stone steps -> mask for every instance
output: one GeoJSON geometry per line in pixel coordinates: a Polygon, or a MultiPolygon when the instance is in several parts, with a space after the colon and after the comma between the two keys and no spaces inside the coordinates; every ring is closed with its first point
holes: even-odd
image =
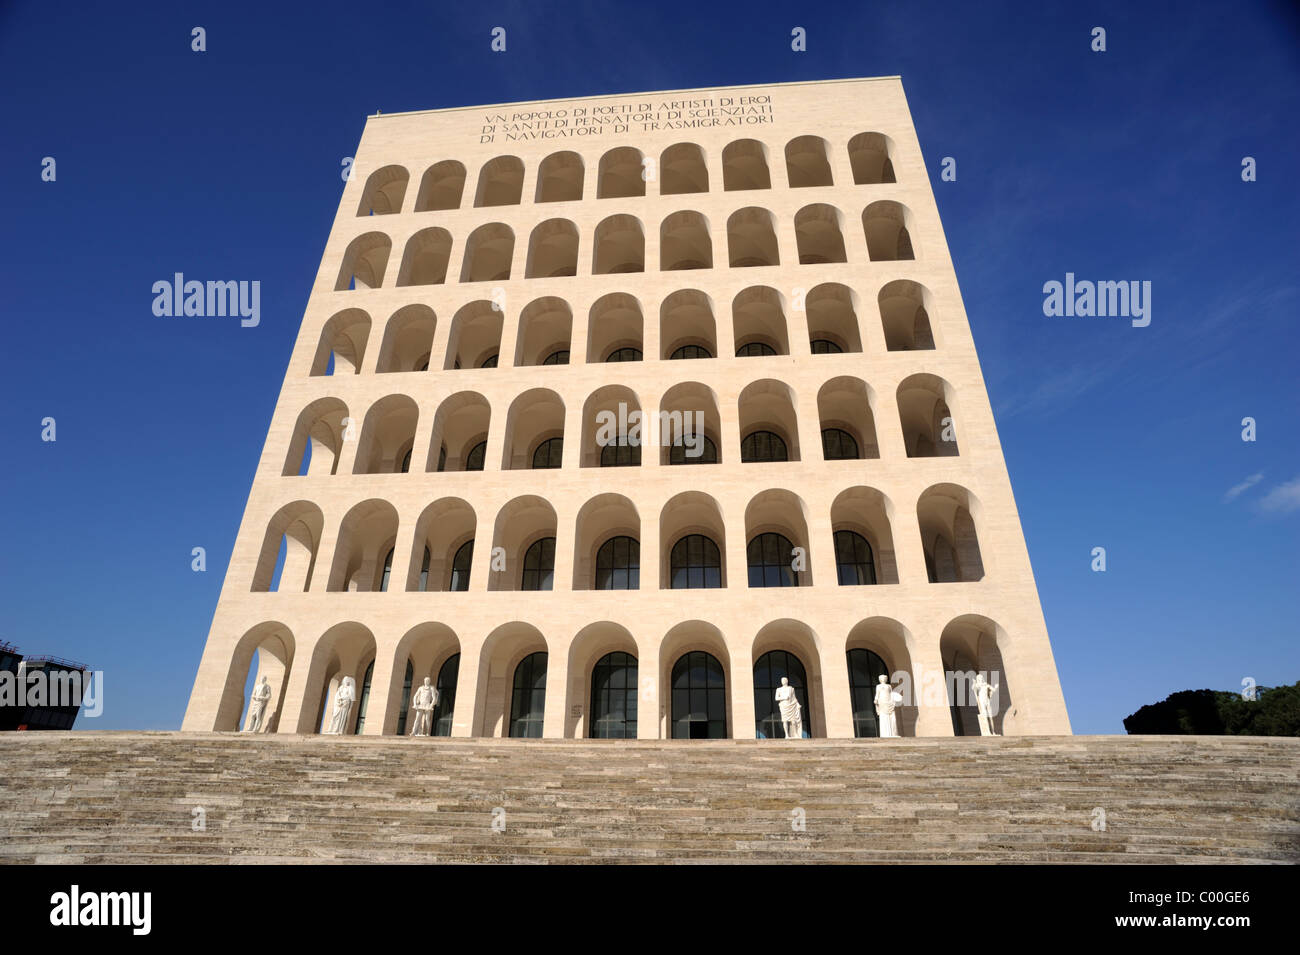
{"type": "Polygon", "coordinates": [[[719,862],[1300,862],[1300,740],[1211,737],[1023,737],[991,739],[748,741],[415,740],[387,737],[329,739],[275,734],[5,733],[0,742],[7,777],[0,793],[0,862],[160,863],[165,862],[719,862]],[[191,831],[191,809],[206,809],[207,831],[191,831]],[[1107,830],[1097,833],[1090,826],[1095,806],[1106,809],[1107,830]],[[506,809],[505,832],[490,828],[495,807],[506,809]],[[791,809],[806,813],[806,830],[793,831],[791,809]]]}

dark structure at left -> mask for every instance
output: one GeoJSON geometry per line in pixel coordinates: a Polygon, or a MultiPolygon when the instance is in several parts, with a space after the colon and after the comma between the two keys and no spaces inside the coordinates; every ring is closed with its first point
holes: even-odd
{"type": "Polygon", "coordinates": [[[76,720],[90,677],[90,668],[83,664],[53,656],[25,656],[13,645],[0,641],[0,731],[27,730],[70,730],[76,720]]]}

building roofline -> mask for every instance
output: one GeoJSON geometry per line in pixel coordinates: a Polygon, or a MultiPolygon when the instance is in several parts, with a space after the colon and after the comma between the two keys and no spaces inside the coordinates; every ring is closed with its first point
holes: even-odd
{"type": "Polygon", "coordinates": [[[659,96],[713,90],[735,90],[759,87],[791,87],[874,81],[901,80],[901,74],[871,77],[855,77],[806,81],[792,81],[773,83],[753,83],[732,85],[643,91],[573,96],[539,100],[519,101],[385,113],[379,112],[368,114],[367,119],[447,113],[465,110],[477,110],[535,104],[561,103],[633,96],[659,96]]]}

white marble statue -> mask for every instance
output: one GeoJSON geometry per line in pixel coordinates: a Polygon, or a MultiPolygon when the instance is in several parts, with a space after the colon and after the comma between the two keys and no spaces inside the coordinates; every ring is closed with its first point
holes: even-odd
{"type": "Polygon", "coordinates": [[[351,677],[344,677],[340,686],[335,695],[333,713],[329,727],[326,731],[326,735],[346,735],[349,731],[351,710],[356,699],[355,680],[351,677]]]}
{"type": "Polygon", "coordinates": [[[992,699],[996,688],[987,682],[982,671],[975,676],[972,688],[975,698],[978,711],[978,718],[981,735],[988,736],[994,736],[998,735],[993,726],[994,713],[992,699]]]}
{"type": "Polygon", "coordinates": [[[245,732],[257,733],[265,731],[266,709],[272,695],[268,677],[264,675],[260,683],[255,686],[251,699],[245,732]]]}
{"type": "Polygon", "coordinates": [[[422,686],[417,689],[413,699],[413,705],[415,712],[415,719],[411,736],[429,736],[431,731],[432,715],[439,698],[438,692],[431,684],[431,680],[426,677],[422,686]]]}
{"type": "Polygon", "coordinates": [[[802,738],[802,724],[801,707],[797,699],[795,689],[789,685],[788,678],[782,677],[781,681],[782,685],[776,690],[775,699],[779,706],[785,738],[802,738]]]}
{"type": "Polygon", "coordinates": [[[899,738],[896,708],[902,701],[902,695],[889,684],[886,674],[879,674],[874,700],[880,738],[899,738]]]}

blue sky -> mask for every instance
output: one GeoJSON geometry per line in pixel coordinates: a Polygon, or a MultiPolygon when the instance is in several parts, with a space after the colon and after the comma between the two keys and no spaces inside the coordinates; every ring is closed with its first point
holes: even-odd
{"type": "Polygon", "coordinates": [[[905,84],[991,396],[1075,732],[1117,733],[1130,712],[1179,689],[1300,680],[1294,607],[1300,513],[1300,442],[1296,441],[1300,282],[1300,22],[1291,4],[1189,3],[554,4],[314,3],[306,7],[226,1],[79,6],[14,1],[0,6],[0,89],[7,126],[0,158],[4,332],[0,578],[0,639],[108,670],[104,715],[82,729],[179,727],[260,450],[341,188],[340,160],[354,152],[366,114],[603,93],[898,74],[905,84]],[[262,323],[153,317],[150,286],[173,273],[262,281],[262,323]],[[1081,278],[1151,281],[1152,324],[1140,330],[1119,319],[1044,317],[1042,285],[1071,271],[1081,278]],[[507,27],[507,54],[488,50],[492,27],[507,27]],[[808,52],[790,51],[791,27],[807,28],[808,52]],[[957,181],[938,181],[942,156],[957,159],[957,181]],[[190,571],[193,546],[207,547],[208,572],[190,571]],[[206,27],[208,52],[191,52],[190,29],[206,27]],[[1092,27],[1107,29],[1107,52],[1090,51],[1092,27]],[[1089,570],[1094,546],[1107,548],[1107,572],[1089,570]],[[1241,181],[1242,157],[1256,157],[1258,181],[1241,181]],[[39,440],[44,416],[57,419],[57,442],[39,440]],[[1244,416],[1257,418],[1258,441],[1240,440],[1244,416]],[[44,156],[57,159],[57,181],[40,181],[44,156]]]}

